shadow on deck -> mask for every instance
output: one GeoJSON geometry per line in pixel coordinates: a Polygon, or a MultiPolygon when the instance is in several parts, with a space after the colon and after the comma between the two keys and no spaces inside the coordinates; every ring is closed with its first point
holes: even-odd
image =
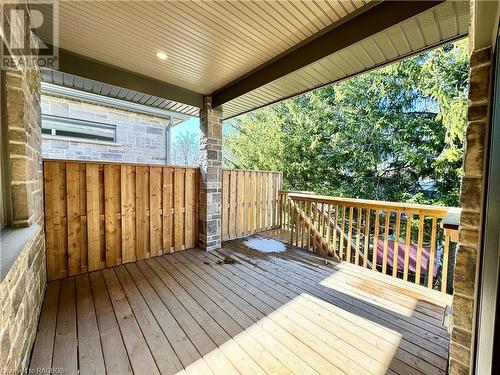
{"type": "Polygon", "coordinates": [[[336,373],[359,374],[445,374],[447,370],[449,334],[443,324],[446,306],[451,302],[450,296],[346,263],[336,264],[308,252],[289,246],[282,253],[263,253],[249,248],[245,242],[258,236],[224,242],[223,249],[209,253],[196,249],[166,255],[52,282],[48,285],[31,362],[31,369],[64,369],[64,373],[153,374],[159,373],[218,374],[332,374],[336,373]],[[225,256],[235,260],[235,264],[224,264],[225,256]]]}

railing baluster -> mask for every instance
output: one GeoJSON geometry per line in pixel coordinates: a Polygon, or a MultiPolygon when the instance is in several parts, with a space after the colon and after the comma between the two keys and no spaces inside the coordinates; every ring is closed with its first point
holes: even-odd
{"type": "MultiPolygon", "coordinates": [[[[304,248],[305,248],[305,231],[306,233],[305,224],[305,215],[303,215],[302,220],[302,228],[303,226],[301,233],[301,247],[304,248]]],[[[306,203],[305,201],[301,201],[301,208],[304,213],[306,213],[306,203]]]]}
{"type": "Polygon", "coordinates": [[[405,243],[404,269],[403,278],[406,282],[408,279],[409,264],[410,248],[411,235],[412,217],[412,213],[407,213],[406,215],[407,223],[406,221],[405,243]]]}
{"type": "Polygon", "coordinates": [[[428,287],[431,288],[433,287],[433,281],[435,264],[436,248],[437,225],[437,219],[436,217],[432,217],[431,239],[429,259],[429,266],[427,271],[428,277],[428,287]]]}
{"type": "Polygon", "coordinates": [[[324,207],[324,203],[321,203],[321,213],[319,213],[320,217],[320,232],[322,237],[324,238],[325,232],[325,224],[324,207]]]}
{"type": "Polygon", "coordinates": [[[449,253],[450,241],[450,235],[448,229],[444,229],[444,244],[443,263],[442,270],[441,287],[441,291],[444,293],[448,292],[447,291],[448,268],[449,253]]]}
{"type": "MultiPolygon", "coordinates": [[[[311,202],[308,201],[306,205],[306,216],[309,221],[311,217],[310,212],[311,214],[311,202]]],[[[311,238],[310,231],[307,231],[307,250],[310,251],[311,249],[311,238]]]]}
{"type": "Polygon", "coordinates": [[[376,270],[377,268],[378,245],[379,233],[379,210],[375,210],[375,226],[373,239],[373,243],[372,264],[372,270],[376,270]]]}
{"type": "Polygon", "coordinates": [[[421,272],[422,254],[423,242],[424,222],[425,218],[423,214],[421,212],[419,215],[418,236],[417,258],[416,262],[415,283],[416,283],[420,285],[421,280],[421,272]]]}
{"type": "Polygon", "coordinates": [[[390,211],[386,210],[385,212],[384,235],[383,257],[382,264],[382,273],[386,274],[387,272],[388,247],[389,236],[390,222],[390,211]]]}
{"type": "Polygon", "coordinates": [[[331,244],[331,204],[328,204],[327,207],[327,231],[326,235],[328,246],[329,251],[329,255],[330,255],[332,247],[331,244]]]}
{"type": "Polygon", "coordinates": [[[357,219],[356,238],[355,257],[355,264],[359,266],[359,253],[360,249],[361,233],[361,228],[362,208],[358,206],[357,211],[357,219]]]}
{"type": "MultiPolygon", "coordinates": [[[[315,228],[316,228],[316,216],[317,204],[316,202],[312,202],[311,204],[312,212],[312,227],[315,228]]],[[[312,243],[313,249],[313,251],[317,251],[317,243],[316,238],[314,235],[312,238],[313,245],[312,243]]]]}
{"type": "Polygon", "coordinates": [[[393,246],[393,263],[392,268],[393,266],[392,275],[393,277],[397,277],[398,268],[399,248],[400,224],[401,226],[401,213],[396,211],[396,215],[395,232],[393,246]]]}
{"type": "Polygon", "coordinates": [[[340,240],[339,247],[339,256],[341,260],[344,260],[344,248],[345,228],[346,208],[346,206],[342,206],[341,226],[341,232],[339,236],[339,242],[340,240]]]}
{"type": "Polygon", "coordinates": [[[364,252],[363,267],[367,268],[368,264],[368,254],[370,238],[370,214],[371,209],[367,208],[366,210],[365,223],[365,233],[364,252]]]}
{"type": "Polygon", "coordinates": [[[334,208],[334,214],[333,233],[333,249],[335,254],[340,257],[340,252],[338,247],[337,246],[337,242],[338,222],[338,205],[335,205],[334,208]]]}
{"type": "Polygon", "coordinates": [[[351,263],[352,257],[351,251],[352,241],[352,236],[353,220],[353,216],[354,208],[351,206],[349,209],[349,217],[348,234],[347,249],[346,260],[351,263]]]}
{"type": "MultiPolygon", "coordinates": [[[[280,223],[283,229],[288,228],[290,244],[318,254],[329,256],[387,274],[431,288],[436,284],[435,268],[438,238],[442,239],[438,225],[450,209],[445,208],[411,204],[316,196],[309,194],[280,191],[278,197],[274,202],[280,214],[274,220],[280,223]],[[429,250],[429,259],[424,263],[424,256],[429,250]],[[405,258],[400,269],[399,258],[405,258]]],[[[443,264],[441,279],[441,290],[447,292],[447,282],[449,278],[448,267],[450,260],[450,242],[456,242],[458,231],[445,228],[443,264]]]]}
{"type": "Polygon", "coordinates": [[[293,200],[291,200],[289,201],[288,210],[288,220],[289,224],[290,240],[290,244],[293,244],[293,207],[292,209],[293,204],[293,200]]]}

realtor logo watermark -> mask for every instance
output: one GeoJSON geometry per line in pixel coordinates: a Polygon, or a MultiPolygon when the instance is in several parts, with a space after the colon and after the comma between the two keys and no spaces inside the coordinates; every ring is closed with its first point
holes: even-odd
{"type": "Polygon", "coordinates": [[[58,54],[59,36],[58,24],[59,8],[58,0],[31,0],[25,1],[1,0],[1,26],[0,33],[3,40],[0,57],[0,69],[6,69],[20,67],[27,69],[43,68],[58,69],[59,58],[58,54]]]}

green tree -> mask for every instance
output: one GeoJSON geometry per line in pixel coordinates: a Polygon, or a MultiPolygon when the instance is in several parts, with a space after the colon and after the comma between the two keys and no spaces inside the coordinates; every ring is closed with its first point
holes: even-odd
{"type": "Polygon", "coordinates": [[[224,142],[226,163],[242,168],[274,169],[283,171],[285,188],[314,191],[321,194],[384,200],[457,205],[458,201],[466,116],[468,58],[466,41],[459,41],[382,68],[265,108],[232,120],[227,126],[224,142]]]}

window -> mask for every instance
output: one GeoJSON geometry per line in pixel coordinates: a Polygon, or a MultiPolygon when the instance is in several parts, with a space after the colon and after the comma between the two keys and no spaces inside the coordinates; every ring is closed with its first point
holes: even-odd
{"type": "Polygon", "coordinates": [[[116,142],[116,126],[92,121],[80,120],[50,115],[42,115],[42,133],[48,135],[89,140],[101,141],[116,142]]]}

